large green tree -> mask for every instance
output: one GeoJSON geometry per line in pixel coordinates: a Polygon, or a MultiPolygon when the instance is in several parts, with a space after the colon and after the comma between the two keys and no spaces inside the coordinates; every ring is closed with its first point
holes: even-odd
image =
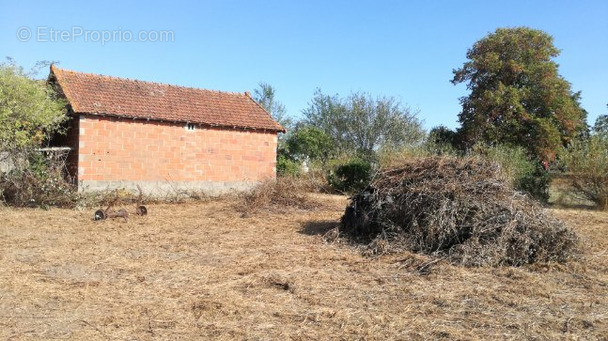
{"type": "Polygon", "coordinates": [[[0,160],[5,171],[0,178],[0,197],[5,204],[20,206],[35,206],[47,207],[48,205],[69,206],[73,204],[75,198],[71,194],[74,188],[64,180],[65,165],[61,157],[47,157],[37,149],[44,147],[51,137],[65,128],[64,123],[67,118],[65,114],[65,102],[57,98],[56,92],[45,80],[35,79],[39,68],[47,63],[39,63],[31,72],[26,72],[10,59],[7,63],[0,64],[0,160]]]}
{"type": "Polygon", "coordinates": [[[64,112],[65,104],[62,100],[57,99],[54,90],[43,81],[34,79],[20,67],[10,60],[8,63],[0,64],[0,151],[9,156],[16,151],[38,147],[49,138],[49,136],[59,130],[67,118],[64,112]]]}
{"type": "Polygon", "coordinates": [[[336,95],[332,96],[324,94],[321,90],[317,89],[309,107],[303,111],[305,123],[320,129],[333,139],[337,152],[349,154],[357,153],[366,156],[373,155],[380,147],[398,147],[418,143],[424,138],[424,132],[415,112],[403,106],[393,97],[383,97],[373,98],[370,94],[358,92],[352,93],[344,99],[336,95]]]}
{"type": "Polygon", "coordinates": [[[454,70],[453,84],[466,83],[470,95],[461,98],[462,110],[458,117],[460,122],[459,137],[469,146],[480,140],[491,144],[507,144],[524,147],[533,155],[542,160],[552,161],[558,151],[586,128],[586,112],[580,107],[580,93],[574,93],[569,83],[558,73],[558,65],[553,59],[558,56],[560,51],[554,46],[552,37],[545,32],[525,27],[500,28],[475,43],[467,53],[467,60],[461,68],[454,70]]]}
{"type": "Polygon", "coordinates": [[[608,140],[608,115],[604,114],[597,117],[593,128],[594,134],[595,134],[607,140],[608,140]]]}

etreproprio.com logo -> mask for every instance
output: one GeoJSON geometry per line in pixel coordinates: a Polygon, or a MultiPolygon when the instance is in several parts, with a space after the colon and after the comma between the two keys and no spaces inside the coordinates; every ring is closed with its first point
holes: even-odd
{"type": "Polygon", "coordinates": [[[176,38],[173,30],[141,30],[134,33],[130,30],[124,30],[120,28],[112,30],[90,30],[79,26],[75,26],[68,29],[56,29],[52,27],[44,26],[39,26],[32,28],[25,26],[17,28],[16,35],[17,39],[22,42],[34,41],[39,42],[78,42],[76,41],[99,43],[103,45],[107,43],[118,42],[173,42],[176,38]]]}

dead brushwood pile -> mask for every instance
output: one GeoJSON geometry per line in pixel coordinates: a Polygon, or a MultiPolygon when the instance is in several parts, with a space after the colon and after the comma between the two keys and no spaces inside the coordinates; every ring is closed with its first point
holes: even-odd
{"type": "Polygon", "coordinates": [[[282,212],[291,208],[306,210],[316,209],[320,207],[321,203],[310,196],[311,187],[310,183],[297,178],[289,177],[277,177],[279,178],[263,181],[249,191],[242,194],[237,209],[245,215],[253,214],[262,211],[269,211],[282,212]]]}
{"type": "Polygon", "coordinates": [[[509,185],[498,164],[476,158],[428,157],[408,160],[399,167],[382,171],[368,188],[351,198],[351,202],[342,218],[341,234],[358,243],[363,243],[368,251],[375,253],[397,252],[406,250],[435,255],[466,266],[487,266],[508,265],[517,266],[530,263],[551,261],[564,262],[576,254],[577,237],[563,223],[546,212],[542,206],[523,194],[514,191],[509,185]]]}

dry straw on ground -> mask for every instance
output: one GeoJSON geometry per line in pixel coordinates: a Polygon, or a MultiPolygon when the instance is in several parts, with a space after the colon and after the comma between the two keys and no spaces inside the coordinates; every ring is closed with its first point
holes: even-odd
{"type": "Polygon", "coordinates": [[[258,213],[261,211],[283,211],[292,208],[307,210],[318,208],[323,204],[310,195],[312,184],[304,179],[293,177],[280,177],[276,179],[270,179],[262,182],[250,190],[241,195],[241,199],[237,207],[243,214],[248,215],[258,213]]]}
{"type": "Polygon", "coordinates": [[[150,204],[148,216],[95,222],[91,219],[95,209],[80,211],[59,209],[41,210],[0,208],[0,339],[17,340],[73,339],[78,340],[269,340],[417,340],[440,339],[480,340],[503,339],[575,339],[600,340],[608,335],[608,239],[606,231],[608,212],[563,210],[551,211],[571,224],[584,241],[584,262],[577,260],[564,264],[536,265],[517,267],[462,267],[410,252],[367,258],[351,246],[325,242],[321,236],[337,225],[347,203],[345,197],[317,195],[323,206],[314,210],[292,210],[287,213],[260,212],[247,219],[241,218],[234,201],[211,201],[178,205],[150,204]]]}
{"type": "Polygon", "coordinates": [[[353,198],[342,220],[341,232],[359,242],[363,242],[375,253],[409,250],[444,257],[455,263],[471,266],[519,265],[537,262],[563,262],[576,255],[577,237],[561,221],[546,213],[541,206],[524,195],[513,191],[504,177],[498,164],[475,158],[435,157],[414,158],[395,168],[382,171],[370,187],[353,198]]]}

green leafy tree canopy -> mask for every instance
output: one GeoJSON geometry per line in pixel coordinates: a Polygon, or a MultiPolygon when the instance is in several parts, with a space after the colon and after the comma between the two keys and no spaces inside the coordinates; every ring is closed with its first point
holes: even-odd
{"type": "Polygon", "coordinates": [[[43,81],[33,79],[20,67],[10,60],[0,65],[0,151],[9,152],[19,149],[39,147],[51,134],[60,130],[62,124],[67,118],[65,114],[65,103],[61,100],[57,99],[54,90],[43,81]]]}
{"type": "Polygon", "coordinates": [[[331,96],[323,93],[317,89],[309,107],[303,111],[305,123],[318,128],[332,138],[338,153],[372,155],[381,147],[397,147],[420,143],[424,137],[425,133],[421,126],[421,121],[417,118],[416,113],[403,106],[393,97],[383,97],[373,98],[370,94],[358,92],[352,93],[347,98],[342,98],[337,95],[331,96]]]}
{"type": "Polygon", "coordinates": [[[334,141],[322,130],[313,126],[303,126],[295,129],[287,138],[286,143],[289,154],[297,159],[302,160],[308,159],[325,161],[332,155],[334,147],[334,141]]]}
{"type": "Polygon", "coordinates": [[[561,161],[571,175],[567,178],[575,196],[595,202],[600,209],[604,210],[608,210],[608,140],[597,134],[585,140],[574,140],[572,144],[568,147],[560,157],[561,161]]]}
{"type": "Polygon", "coordinates": [[[604,114],[606,115],[600,115],[596,120],[593,129],[594,134],[598,135],[599,136],[604,139],[608,140],[608,115],[604,114]]]}
{"type": "Polygon", "coordinates": [[[462,110],[458,117],[462,127],[458,130],[460,137],[466,145],[470,146],[479,141],[491,144],[506,144],[525,147],[531,154],[542,160],[553,160],[558,151],[586,128],[586,112],[580,107],[580,93],[573,93],[569,83],[558,74],[558,65],[552,60],[559,55],[559,51],[553,44],[553,38],[545,32],[525,27],[501,28],[478,41],[467,52],[467,62],[459,69],[454,70],[453,84],[466,83],[470,95],[461,98],[462,110]]]}

